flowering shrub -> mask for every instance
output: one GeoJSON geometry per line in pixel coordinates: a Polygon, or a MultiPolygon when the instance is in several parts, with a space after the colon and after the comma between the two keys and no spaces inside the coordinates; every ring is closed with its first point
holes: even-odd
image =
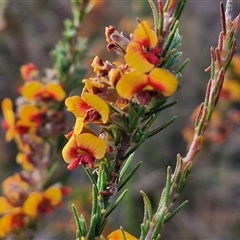
{"type": "MultiPolygon", "coordinates": [[[[84,16],[90,8],[89,1],[73,1],[73,20],[66,22],[63,38],[52,52],[55,68],[47,71],[45,76],[41,77],[36,66],[30,63],[21,67],[22,76],[25,81],[24,85],[19,89],[21,96],[16,102],[17,110],[13,111],[11,99],[3,99],[2,108],[5,121],[2,125],[7,129],[6,140],[16,140],[19,152],[16,158],[23,170],[6,179],[2,185],[4,196],[0,198],[0,235],[3,237],[10,233],[34,229],[37,222],[44,213],[48,213],[60,205],[63,195],[70,191],[59,183],[48,186],[49,174],[54,166],[54,158],[58,153],[57,145],[59,136],[66,132],[66,123],[64,113],[64,101],[68,111],[75,115],[75,123],[71,130],[65,135],[67,140],[62,150],[62,157],[67,164],[67,170],[76,170],[82,166],[92,185],[92,209],[89,223],[83,214],[79,215],[76,207],[73,203],[72,208],[76,222],[76,239],[105,239],[103,234],[108,218],[127,193],[126,185],[141,165],[140,161],[131,169],[134,152],[149,138],[157,134],[170,125],[175,120],[175,116],[157,128],[151,129],[160,113],[177,103],[168,99],[181,87],[182,71],[189,60],[184,61],[179,67],[175,66],[181,59],[180,45],[182,40],[178,30],[179,22],[186,0],[165,2],[158,0],[156,4],[151,0],[148,1],[153,13],[153,30],[146,21],[138,19],[136,29],[127,37],[113,26],[106,27],[105,32],[108,51],[112,51],[119,55],[118,61],[107,61],[98,56],[94,56],[91,66],[95,75],[84,79],[84,69],[80,64],[86,49],[85,40],[79,36],[80,27],[84,16]],[[75,95],[72,90],[79,85],[83,86],[81,92],[75,95]]],[[[232,20],[231,16],[232,6],[231,1],[227,1],[226,12],[222,3],[220,5],[222,28],[216,48],[210,48],[211,64],[206,71],[210,71],[210,79],[207,86],[204,102],[198,107],[192,118],[194,125],[184,131],[189,143],[189,149],[185,158],[178,155],[175,171],[168,167],[165,187],[162,191],[157,209],[153,209],[152,204],[147,194],[142,191],[144,206],[143,222],[139,228],[139,239],[159,239],[163,225],[170,219],[188,202],[186,201],[174,208],[174,203],[181,193],[187,183],[195,156],[201,149],[207,127],[216,126],[213,121],[219,121],[218,112],[214,112],[219,99],[225,98],[238,101],[238,89],[230,78],[224,83],[224,78],[236,49],[236,35],[239,25],[239,16],[232,20]]],[[[137,239],[121,227],[107,236],[108,240],[123,239],[137,239]]],[[[209,140],[213,141],[214,136],[207,135],[209,140]]]]}
{"type": "Polygon", "coordinates": [[[62,196],[67,192],[64,186],[57,184],[50,186],[45,190],[42,188],[49,182],[49,170],[53,165],[56,157],[57,139],[62,135],[66,128],[66,124],[62,108],[63,102],[66,96],[65,88],[59,83],[57,72],[53,69],[48,69],[45,76],[41,76],[37,68],[34,64],[30,63],[21,67],[21,71],[24,84],[20,87],[19,91],[21,95],[16,101],[16,109],[14,112],[12,102],[9,98],[5,98],[2,102],[2,108],[4,119],[3,126],[6,130],[6,140],[9,141],[14,139],[16,143],[19,152],[16,157],[16,162],[21,166],[22,170],[4,180],[2,184],[2,189],[4,196],[0,197],[0,203],[1,207],[0,212],[2,216],[0,220],[0,233],[2,237],[7,234],[27,228],[34,225],[35,221],[40,218],[42,214],[51,212],[56,207],[60,205],[62,200],[62,196]]]}

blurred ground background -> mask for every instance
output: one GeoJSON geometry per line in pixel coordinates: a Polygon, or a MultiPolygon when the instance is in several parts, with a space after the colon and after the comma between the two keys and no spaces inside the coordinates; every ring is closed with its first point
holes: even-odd
{"type": "MultiPolygon", "coordinates": [[[[219,1],[189,0],[183,13],[180,23],[180,33],[183,37],[182,46],[183,55],[182,59],[190,58],[190,61],[183,73],[182,87],[173,98],[179,100],[178,104],[164,112],[164,113],[155,124],[156,127],[173,116],[178,116],[177,120],[160,134],[146,141],[136,154],[135,161],[143,161],[143,165],[133,180],[129,184],[129,193],[125,203],[120,204],[120,210],[115,211],[110,221],[109,228],[114,230],[122,224],[127,231],[137,235],[139,225],[142,219],[142,199],[139,193],[140,189],[146,192],[154,203],[157,202],[164,184],[166,169],[168,165],[174,167],[177,152],[184,156],[186,152],[186,143],[182,136],[182,130],[186,125],[189,117],[196,106],[203,100],[205,89],[209,76],[204,70],[210,64],[209,51],[210,46],[216,46],[219,32],[221,27],[219,19],[219,1]]],[[[189,204],[165,226],[162,235],[162,239],[187,239],[191,240],[214,239],[240,239],[240,128],[236,127],[230,136],[223,143],[208,146],[199,154],[194,166],[189,183],[181,196],[181,200],[189,199],[189,204]]],[[[69,1],[43,1],[6,1],[0,2],[0,12],[2,12],[0,24],[0,100],[6,97],[14,98],[18,96],[17,89],[22,82],[19,71],[20,66],[29,62],[33,62],[40,68],[53,67],[49,54],[61,35],[64,19],[71,16],[69,1]]],[[[133,30],[136,25],[136,17],[144,18],[149,17],[151,13],[147,1],[127,0],[110,0],[103,2],[87,17],[82,31],[83,35],[88,36],[91,40],[89,51],[89,56],[98,55],[105,59],[112,59],[114,54],[105,52],[105,45],[104,27],[111,25],[116,26],[118,30],[127,34],[133,30]]],[[[88,181],[80,168],[71,174],[68,181],[73,186],[73,196],[65,204],[63,208],[49,217],[44,218],[35,239],[74,239],[75,224],[70,210],[70,205],[73,200],[82,211],[88,211],[87,205],[91,203],[88,181]]],[[[16,148],[13,143],[5,143],[3,129],[0,133],[0,177],[1,181],[19,168],[15,163],[16,148]]],[[[236,0],[233,4],[234,10],[234,18],[240,11],[240,2],[236,0]]],[[[65,163],[60,159],[62,163],[62,169],[66,167],[65,163]]],[[[92,75],[89,67],[88,75],[92,75]]]]}

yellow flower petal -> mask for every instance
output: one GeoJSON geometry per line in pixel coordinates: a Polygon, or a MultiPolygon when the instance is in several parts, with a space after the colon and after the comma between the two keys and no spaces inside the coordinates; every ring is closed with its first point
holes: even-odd
{"type": "Polygon", "coordinates": [[[120,79],[117,84],[116,89],[119,95],[124,98],[130,100],[133,96],[135,93],[140,92],[143,88],[147,86],[148,82],[148,78],[146,74],[139,72],[129,72],[131,73],[123,74],[123,75],[120,79]]]}
{"type": "Polygon", "coordinates": [[[71,96],[73,97],[68,97],[65,101],[65,105],[67,106],[67,110],[71,112],[77,117],[82,118],[80,117],[85,117],[85,116],[87,112],[90,107],[87,103],[83,101],[83,99],[79,96],[71,96]]]}
{"type": "Polygon", "coordinates": [[[111,84],[111,86],[115,87],[118,81],[121,77],[122,75],[122,70],[121,72],[120,68],[113,68],[109,71],[108,75],[110,84],[111,84]]]}
{"type": "Polygon", "coordinates": [[[143,21],[139,23],[136,30],[134,31],[133,36],[133,41],[134,41],[138,42],[144,46],[149,48],[153,48],[156,47],[158,41],[157,37],[154,32],[150,29],[146,21],[143,21]]]}
{"type": "Polygon", "coordinates": [[[105,123],[108,121],[109,115],[109,107],[107,103],[102,99],[96,95],[85,92],[81,95],[83,100],[90,106],[100,114],[102,118],[102,122],[105,123]]]}
{"type": "Polygon", "coordinates": [[[4,238],[6,234],[6,230],[2,230],[5,229],[6,229],[3,224],[2,222],[4,221],[0,218],[0,237],[4,238]]]}
{"type": "Polygon", "coordinates": [[[72,136],[63,148],[62,151],[62,155],[65,162],[70,163],[75,157],[77,153],[77,147],[78,149],[77,143],[75,139],[75,137],[73,134],[72,136]]]}
{"type": "Polygon", "coordinates": [[[58,83],[50,82],[52,83],[47,84],[46,86],[46,90],[49,95],[53,97],[54,100],[59,101],[63,100],[66,96],[66,94],[62,86],[58,83]]]}
{"type": "Polygon", "coordinates": [[[28,157],[25,153],[19,152],[21,153],[18,153],[16,158],[16,162],[21,165],[22,168],[27,171],[32,171],[34,167],[34,166],[30,161],[28,157]]]}
{"type": "Polygon", "coordinates": [[[9,98],[5,98],[2,102],[1,107],[2,107],[2,111],[5,122],[6,120],[7,127],[6,140],[8,141],[12,140],[15,134],[16,134],[15,127],[15,116],[13,110],[12,102],[9,98]]]}
{"type": "Polygon", "coordinates": [[[122,230],[118,230],[114,231],[108,235],[108,240],[125,240],[123,239],[130,240],[137,240],[137,238],[136,238],[127,232],[122,230]]]}
{"type": "Polygon", "coordinates": [[[46,87],[39,82],[37,81],[31,81],[33,82],[29,82],[22,87],[21,92],[23,96],[24,97],[28,100],[30,101],[33,100],[38,92],[43,90],[46,87]]]}
{"type": "Polygon", "coordinates": [[[27,221],[26,216],[23,212],[21,207],[14,207],[11,212],[8,213],[3,215],[0,219],[0,237],[5,236],[5,234],[12,233],[23,228],[25,228],[26,224],[27,221]]]}
{"type": "Polygon", "coordinates": [[[55,206],[57,205],[61,202],[62,198],[62,193],[60,188],[54,187],[49,187],[44,193],[44,197],[49,200],[49,201],[51,205],[51,206],[55,206]]]}
{"type": "Polygon", "coordinates": [[[36,126],[40,124],[41,122],[41,118],[39,109],[35,106],[31,105],[25,105],[20,108],[18,113],[19,115],[20,120],[16,123],[23,125],[24,126],[36,126]]]}
{"type": "Polygon", "coordinates": [[[143,49],[141,44],[137,42],[131,42],[127,47],[126,51],[125,60],[129,67],[130,67],[134,70],[139,71],[145,73],[149,72],[154,66],[154,64],[148,61],[146,57],[143,49]]]}
{"type": "Polygon", "coordinates": [[[76,141],[79,149],[81,149],[87,152],[87,153],[91,153],[96,159],[100,159],[103,158],[106,152],[107,148],[107,143],[102,139],[90,133],[84,133],[77,136],[76,137],[76,141]]]}
{"type": "Polygon", "coordinates": [[[2,197],[1,195],[0,200],[0,215],[2,214],[10,211],[14,208],[7,199],[6,197],[2,197]]]}
{"type": "Polygon", "coordinates": [[[43,193],[39,192],[32,192],[28,197],[24,203],[23,208],[23,212],[30,217],[34,218],[38,216],[38,207],[40,203],[41,203],[44,198],[43,193]]]}
{"type": "Polygon", "coordinates": [[[10,127],[14,127],[15,122],[15,118],[13,110],[12,102],[9,98],[5,98],[2,102],[2,110],[4,118],[9,126],[10,127]]]}
{"type": "Polygon", "coordinates": [[[167,97],[172,95],[177,89],[178,85],[178,80],[175,75],[168,71],[168,70],[160,68],[154,68],[149,74],[149,85],[150,85],[155,89],[159,91],[165,96],[167,97]]]}
{"type": "Polygon", "coordinates": [[[10,233],[12,231],[12,227],[13,229],[11,222],[12,224],[12,215],[10,214],[5,214],[7,215],[3,215],[0,219],[0,237],[4,237],[6,233],[7,234],[10,233]]]}
{"type": "Polygon", "coordinates": [[[79,135],[81,133],[84,126],[84,121],[83,123],[84,119],[85,118],[81,118],[80,117],[76,118],[76,120],[74,128],[74,133],[75,135],[79,135]]]}

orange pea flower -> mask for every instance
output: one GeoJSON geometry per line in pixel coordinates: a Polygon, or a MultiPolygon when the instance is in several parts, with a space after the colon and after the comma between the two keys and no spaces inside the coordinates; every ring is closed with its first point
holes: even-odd
{"type": "Polygon", "coordinates": [[[26,81],[30,81],[37,77],[38,75],[38,70],[35,64],[31,63],[27,63],[29,64],[22,65],[20,69],[20,71],[22,78],[26,81]]]}
{"type": "Polygon", "coordinates": [[[106,152],[107,148],[107,143],[102,139],[96,136],[91,133],[83,133],[79,135],[76,135],[78,136],[72,135],[72,136],[64,147],[62,151],[62,155],[64,160],[68,163],[69,163],[68,168],[69,170],[73,170],[80,164],[87,165],[91,168],[94,167],[94,163],[95,159],[99,159],[103,158],[106,152]]]}
{"type": "Polygon", "coordinates": [[[24,213],[23,214],[22,208],[18,207],[17,207],[12,210],[12,211],[5,214],[0,218],[0,237],[4,237],[5,235],[14,231],[19,230],[23,228],[27,225],[28,219],[24,213]]]}
{"type": "Polygon", "coordinates": [[[94,122],[99,121],[100,116],[103,123],[105,123],[108,121],[109,115],[109,108],[107,103],[102,99],[96,95],[88,93],[89,92],[85,92],[80,96],[73,96],[66,99],[65,103],[67,107],[67,110],[71,112],[77,117],[83,117],[85,121],[90,122],[94,122]]]}
{"type": "Polygon", "coordinates": [[[43,118],[47,111],[47,108],[43,109],[44,108],[40,109],[39,108],[33,105],[28,104],[26,105],[21,106],[18,111],[19,119],[17,122],[18,125],[29,127],[32,127],[41,125],[43,118]]]}
{"type": "Polygon", "coordinates": [[[146,73],[153,69],[154,67],[160,63],[159,56],[160,50],[157,46],[158,42],[158,39],[154,32],[149,28],[148,24],[144,21],[143,21],[138,24],[137,28],[134,32],[133,35],[132,40],[128,45],[126,51],[125,60],[129,67],[136,71],[140,71],[141,72],[146,73]]]}
{"type": "Polygon", "coordinates": [[[35,106],[31,105],[25,105],[19,108],[18,111],[18,119],[15,118],[15,114],[13,110],[12,102],[10,99],[6,98],[2,101],[2,109],[4,120],[2,124],[4,129],[6,129],[6,137],[5,137],[7,141],[11,141],[14,137],[17,143],[19,148],[22,148],[21,135],[28,133],[35,137],[36,133],[36,127],[40,125],[42,123],[42,119],[47,109],[41,109],[41,110],[35,106]]]}
{"type": "Polygon", "coordinates": [[[43,101],[55,100],[56,101],[61,101],[65,98],[66,94],[63,88],[60,83],[56,82],[50,82],[46,85],[43,84],[38,81],[33,81],[26,83],[21,89],[21,93],[26,100],[31,101],[38,99],[42,100],[43,101]]]}
{"type": "Polygon", "coordinates": [[[119,229],[119,230],[114,231],[108,235],[108,240],[136,240],[138,239],[127,232],[119,229]]]}
{"type": "Polygon", "coordinates": [[[22,201],[25,197],[29,188],[29,184],[25,181],[24,180],[19,173],[15,173],[14,175],[10,176],[3,181],[2,184],[2,189],[4,194],[12,204],[18,204],[22,202],[22,201]]]}
{"type": "Polygon", "coordinates": [[[37,191],[30,193],[23,205],[23,212],[28,216],[32,218],[36,218],[45,213],[51,213],[54,207],[58,206],[61,202],[62,198],[62,192],[60,188],[58,187],[52,186],[43,192],[37,191]]]}
{"type": "Polygon", "coordinates": [[[168,71],[168,70],[160,68],[153,68],[149,74],[147,74],[137,71],[130,72],[122,75],[116,86],[116,89],[119,95],[124,98],[130,100],[136,92],[137,93],[143,91],[158,91],[162,93],[165,97],[167,97],[173,94],[177,89],[178,85],[178,81],[175,75],[168,71]]]}
{"type": "Polygon", "coordinates": [[[20,152],[20,153],[17,154],[16,158],[16,162],[21,165],[22,168],[27,171],[33,171],[34,169],[34,164],[33,164],[31,156],[28,154],[20,152]]]}
{"type": "MultiPolygon", "coordinates": [[[[160,65],[160,54],[161,50],[158,46],[158,39],[156,35],[149,27],[145,21],[143,21],[138,24],[137,28],[133,34],[132,41],[128,45],[126,50],[125,61],[132,71],[121,74],[119,79],[116,85],[116,89],[119,95],[123,98],[130,100],[135,93],[139,93],[143,91],[156,91],[160,92],[163,96],[167,97],[172,95],[177,89],[178,85],[178,81],[175,75],[168,71],[168,70],[156,67],[160,65]]],[[[141,102],[145,103],[148,101],[147,97],[141,102]]]]}

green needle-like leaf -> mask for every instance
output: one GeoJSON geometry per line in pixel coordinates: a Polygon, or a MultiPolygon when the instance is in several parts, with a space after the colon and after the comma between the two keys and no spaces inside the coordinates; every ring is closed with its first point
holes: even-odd
{"type": "Polygon", "coordinates": [[[153,130],[148,134],[148,138],[149,138],[157,134],[167,127],[174,121],[176,121],[174,120],[178,117],[175,116],[173,117],[167,122],[166,122],[159,127],[153,130]]]}
{"type": "Polygon", "coordinates": [[[98,235],[101,235],[102,231],[103,231],[107,223],[107,219],[105,218],[104,218],[98,230],[98,235]]]}
{"type": "Polygon", "coordinates": [[[170,206],[169,205],[171,190],[171,175],[172,173],[170,165],[167,169],[167,173],[166,184],[165,201],[164,206],[166,207],[170,206]]]}
{"type": "Polygon", "coordinates": [[[88,239],[94,239],[94,238],[96,234],[96,229],[101,220],[101,211],[100,207],[98,203],[98,190],[96,185],[93,185],[92,188],[92,198],[93,196],[92,203],[92,209],[90,225],[88,235],[88,239]]]}
{"type": "Polygon", "coordinates": [[[91,217],[91,221],[89,229],[87,236],[87,239],[95,239],[96,233],[96,226],[98,222],[98,218],[97,215],[92,215],[91,217]]]}
{"type": "Polygon", "coordinates": [[[165,218],[164,223],[166,223],[168,221],[182,209],[188,202],[188,200],[186,200],[176,208],[170,215],[165,218]]]}
{"type": "Polygon", "coordinates": [[[159,211],[157,213],[155,223],[156,224],[154,230],[152,234],[152,238],[150,239],[159,239],[160,237],[160,231],[164,223],[164,219],[166,214],[168,210],[166,207],[164,207],[159,211]]]}
{"type": "Polygon", "coordinates": [[[92,188],[92,198],[93,196],[92,203],[92,215],[96,215],[97,211],[98,203],[98,190],[96,185],[93,185],[92,188]]]}
{"type": "Polygon", "coordinates": [[[128,182],[133,176],[135,173],[140,167],[142,163],[143,162],[139,162],[135,167],[128,175],[120,184],[118,188],[118,191],[120,191],[128,182]]]}
{"type": "Polygon", "coordinates": [[[84,216],[84,215],[81,214],[80,219],[79,217],[80,224],[82,235],[82,236],[86,236],[87,232],[87,227],[86,220],[84,216]]]}
{"type": "Polygon", "coordinates": [[[162,110],[163,111],[165,109],[166,109],[176,104],[178,102],[176,101],[163,105],[160,106],[152,109],[152,110],[145,114],[143,119],[145,120],[151,116],[152,117],[154,113],[156,115],[154,119],[153,118],[152,122],[155,121],[155,120],[162,110]]]}
{"type": "Polygon", "coordinates": [[[126,194],[128,190],[129,189],[125,189],[119,197],[115,200],[111,206],[109,206],[109,208],[106,212],[104,216],[106,219],[111,213],[118,205],[124,197],[126,194]]]}
{"type": "Polygon", "coordinates": [[[183,72],[181,71],[185,68],[189,61],[189,59],[186,59],[180,66],[176,71],[175,73],[177,74],[181,72],[183,72]]]}
{"type": "Polygon", "coordinates": [[[138,147],[146,140],[148,136],[148,132],[146,132],[146,133],[142,135],[142,138],[138,141],[140,142],[138,142],[131,148],[130,148],[123,158],[123,160],[127,159],[131,154],[135,152],[138,147]]]}
{"type": "Polygon", "coordinates": [[[177,20],[173,26],[173,28],[170,33],[165,46],[164,45],[164,50],[162,54],[162,55],[164,58],[167,54],[171,45],[172,45],[172,42],[176,36],[176,34],[178,30],[178,22],[177,20]]]}
{"type": "Polygon", "coordinates": [[[158,13],[155,3],[151,0],[148,0],[150,6],[152,11],[154,22],[154,28],[156,33],[157,31],[158,28],[159,30],[158,22],[159,24],[158,13]]]}
{"type": "Polygon", "coordinates": [[[88,168],[84,165],[82,165],[83,168],[90,180],[93,185],[97,185],[96,181],[90,169],[88,168]]]}
{"type": "Polygon", "coordinates": [[[98,175],[97,184],[97,188],[99,192],[105,190],[105,188],[107,184],[107,178],[106,174],[103,164],[103,162],[99,168],[98,175]]]}
{"type": "Polygon", "coordinates": [[[144,206],[144,216],[143,223],[144,223],[148,220],[152,220],[153,216],[153,213],[151,204],[150,200],[146,194],[147,193],[145,193],[142,191],[140,191],[141,195],[143,196],[144,206]]]}
{"type": "Polygon", "coordinates": [[[174,17],[177,21],[179,19],[181,15],[184,8],[185,4],[187,0],[180,0],[177,6],[177,8],[174,14],[174,17]]]}
{"type": "Polygon", "coordinates": [[[79,216],[75,205],[73,203],[72,205],[72,209],[76,223],[78,232],[77,230],[76,233],[76,235],[79,235],[76,237],[80,238],[80,237],[84,235],[82,235],[83,233],[81,231],[81,221],[79,220],[79,216]]]}
{"type": "Polygon", "coordinates": [[[81,234],[79,230],[77,228],[76,233],[76,240],[80,239],[81,238],[81,234]]]}
{"type": "Polygon", "coordinates": [[[130,165],[134,157],[134,153],[132,153],[127,159],[127,161],[126,159],[121,169],[119,178],[120,180],[122,179],[129,168],[130,165]]]}

